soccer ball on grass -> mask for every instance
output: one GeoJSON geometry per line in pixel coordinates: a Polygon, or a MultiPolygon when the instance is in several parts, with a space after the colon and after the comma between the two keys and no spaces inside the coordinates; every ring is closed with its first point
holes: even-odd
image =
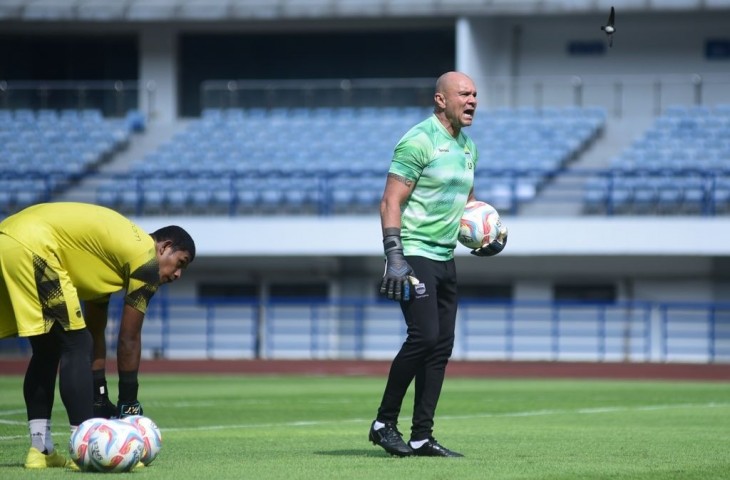
{"type": "Polygon", "coordinates": [[[132,423],[119,420],[107,420],[96,428],[89,437],[88,444],[89,469],[101,472],[128,472],[140,462],[144,451],[144,440],[138,429],[132,423]]]}
{"type": "Polygon", "coordinates": [[[69,455],[73,462],[82,470],[89,470],[90,466],[90,460],[88,454],[88,443],[91,436],[98,427],[108,421],[103,418],[91,418],[81,423],[70,437],[69,444],[69,455]]]}
{"type": "Polygon", "coordinates": [[[138,415],[125,417],[121,420],[132,424],[139,430],[144,442],[144,451],[141,460],[145,466],[149,465],[158,455],[162,446],[162,438],[161,433],[155,422],[148,417],[138,415]]]}

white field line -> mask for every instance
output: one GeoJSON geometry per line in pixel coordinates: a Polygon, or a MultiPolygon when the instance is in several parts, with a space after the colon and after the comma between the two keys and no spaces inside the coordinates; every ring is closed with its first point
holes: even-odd
{"type": "Polygon", "coordinates": [[[12,410],[4,410],[0,411],[0,417],[5,416],[9,416],[21,414],[25,414],[26,413],[26,409],[16,409],[12,410]]]}
{"type": "MultiPolygon", "coordinates": [[[[701,404],[687,404],[609,407],[569,409],[552,409],[517,412],[493,413],[462,415],[440,415],[438,420],[464,420],[490,418],[506,418],[580,414],[587,415],[628,412],[659,411],[673,409],[696,409],[729,408],[730,403],[721,403],[712,402],[701,404]]],[[[328,425],[347,423],[370,423],[372,418],[354,418],[352,419],[283,422],[275,423],[250,423],[219,425],[207,425],[191,427],[184,427],[162,428],[162,432],[214,431],[219,430],[233,430],[263,428],[286,428],[328,425]]],[[[12,435],[8,436],[0,436],[0,441],[13,440],[26,437],[28,435],[12,435]]],[[[10,421],[2,420],[0,424],[17,425],[26,425],[26,421],[10,421]]],[[[54,433],[62,430],[54,428],[54,433]]],[[[4,413],[0,411],[0,416],[4,413]]]]}

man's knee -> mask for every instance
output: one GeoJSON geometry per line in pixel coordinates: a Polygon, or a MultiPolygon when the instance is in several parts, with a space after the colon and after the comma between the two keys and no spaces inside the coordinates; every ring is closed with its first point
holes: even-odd
{"type": "Polygon", "coordinates": [[[88,355],[90,359],[91,357],[93,342],[91,334],[87,328],[59,332],[62,339],[62,343],[64,347],[64,351],[76,351],[83,352],[84,355],[88,355]]]}

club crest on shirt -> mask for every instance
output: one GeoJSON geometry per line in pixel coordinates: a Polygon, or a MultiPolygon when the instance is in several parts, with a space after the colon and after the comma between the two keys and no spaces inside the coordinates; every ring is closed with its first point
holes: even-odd
{"type": "Polygon", "coordinates": [[[470,151],[466,147],[464,150],[464,154],[466,162],[466,165],[469,170],[471,170],[474,168],[474,164],[472,160],[472,156],[470,151]]]}

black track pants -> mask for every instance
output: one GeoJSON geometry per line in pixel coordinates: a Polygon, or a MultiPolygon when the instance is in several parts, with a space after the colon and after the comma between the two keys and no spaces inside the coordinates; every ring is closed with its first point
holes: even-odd
{"type": "Polygon", "coordinates": [[[433,430],[433,421],[445,374],[445,369],[453,348],[457,300],[457,285],[454,261],[436,261],[421,257],[407,256],[406,259],[413,269],[421,284],[411,287],[410,301],[400,303],[407,326],[407,338],[392,363],[377,419],[382,422],[397,422],[404,397],[411,382],[415,379],[414,406],[411,433],[411,440],[422,440],[430,437],[433,430]]]}

